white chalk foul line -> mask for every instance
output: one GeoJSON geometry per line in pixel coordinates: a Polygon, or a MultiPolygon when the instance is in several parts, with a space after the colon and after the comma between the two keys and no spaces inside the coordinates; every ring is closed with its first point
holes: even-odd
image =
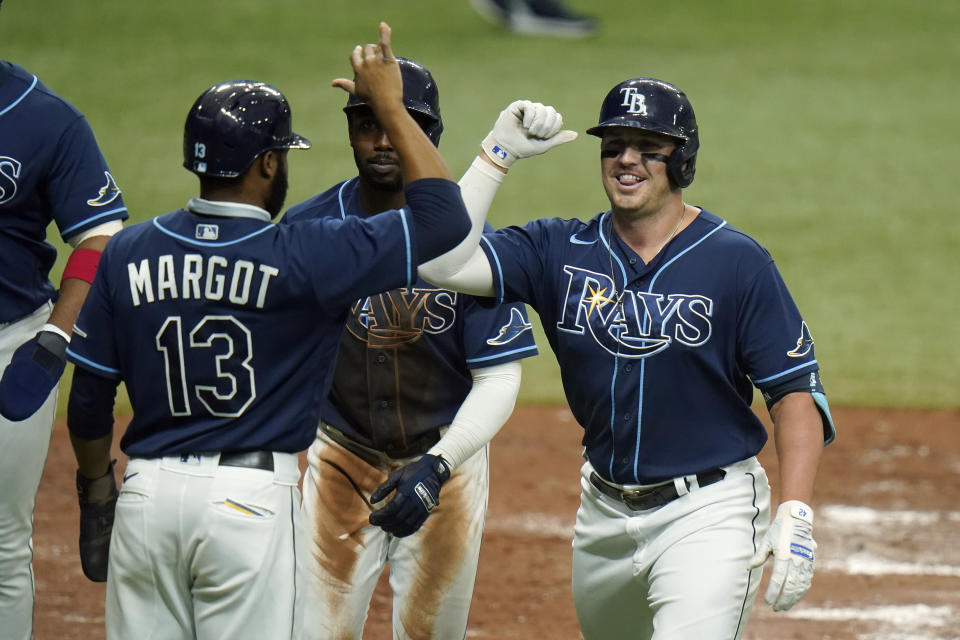
{"type": "MultiPolygon", "coordinates": [[[[939,523],[954,523],[960,520],[960,512],[893,510],[880,510],[857,506],[839,505],[824,505],[818,511],[818,525],[822,527],[856,528],[861,527],[881,527],[928,526],[939,523]]],[[[817,570],[843,573],[851,575],[902,575],[960,577],[960,566],[949,564],[913,563],[889,560],[874,554],[860,552],[845,556],[821,555],[817,563],[817,570]]],[[[493,533],[528,535],[541,538],[571,540],[573,536],[573,519],[575,514],[562,518],[552,514],[533,512],[524,512],[487,518],[486,530],[493,533]]]]}
{"type": "Polygon", "coordinates": [[[932,606],[921,604],[913,605],[885,606],[858,608],[838,608],[808,607],[800,608],[787,612],[787,616],[792,618],[825,621],[847,621],[851,620],[882,623],[902,627],[944,626],[950,621],[954,611],[950,606],[932,606]]]}

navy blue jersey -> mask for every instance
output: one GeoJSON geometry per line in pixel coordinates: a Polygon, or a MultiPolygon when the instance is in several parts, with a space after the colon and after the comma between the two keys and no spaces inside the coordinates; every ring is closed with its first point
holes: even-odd
{"type": "Polygon", "coordinates": [[[46,228],[54,220],[64,241],[104,222],[127,219],[128,215],[123,200],[86,120],[77,110],[42,84],[35,75],[12,63],[0,61],[0,323],[9,322],[32,312],[55,295],[55,290],[49,279],[49,272],[56,259],[56,249],[46,241],[46,228]]]}
{"type": "Polygon", "coordinates": [[[559,362],[564,389],[573,414],[585,430],[584,443],[589,461],[601,475],[619,484],[646,483],[703,471],[756,455],[766,442],[766,430],[751,409],[754,384],[762,390],[802,376],[817,376],[818,367],[808,329],[769,255],[758,243],[705,209],[647,265],[612,232],[611,213],[600,214],[590,221],[545,219],[483,235],[481,243],[492,267],[498,299],[527,301],[541,316],[545,332],[559,362]]]}
{"type": "MultiPolygon", "coordinates": [[[[531,327],[523,304],[481,305],[473,297],[439,288],[419,278],[414,285],[384,292],[354,301],[341,342],[330,396],[322,418],[357,442],[381,450],[402,449],[425,433],[450,423],[473,385],[470,369],[492,366],[535,355],[537,351],[531,327]]],[[[359,198],[358,179],[351,179],[289,209],[283,220],[286,224],[321,218],[345,219],[366,216],[359,198]]]]}
{"type": "Polygon", "coordinates": [[[322,400],[328,391],[337,345],[350,304],[360,296],[413,282],[416,266],[411,260],[410,211],[391,211],[374,219],[320,220],[294,226],[275,226],[265,211],[251,206],[193,200],[183,209],[125,229],[112,238],[103,255],[96,278],[79,317],[68,353],[74,363],[100,375],[125,380],[134,415],[120,444],[128,456],[150,457],[192,452],[259,449],[292,452],[304,450],[314,438],[322,400]]]}

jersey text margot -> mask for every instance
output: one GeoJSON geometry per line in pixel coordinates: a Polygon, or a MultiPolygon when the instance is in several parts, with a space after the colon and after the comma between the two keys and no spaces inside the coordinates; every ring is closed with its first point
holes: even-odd
{"type": "Polygon", "coordinates": [[[186,254],[176,257],[167,253],[154,259],[144,259],[137,263],[127,263],[127,269],[131,296],[133,306],[140,306],[141,300],[150,303],[167,299],[200,299],[219,301],[226,297],[229,302],[242,307],[252,303],[258,309],[263,309],[271,279],[279,274],[279,268],[264,264],[256,265],[248,260],[238,260],[232,263],[225,257],[216,255],[186,254]]]}

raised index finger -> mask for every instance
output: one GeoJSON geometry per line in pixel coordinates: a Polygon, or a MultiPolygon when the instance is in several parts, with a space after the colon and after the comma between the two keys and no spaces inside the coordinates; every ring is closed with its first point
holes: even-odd
{"type": "Polygon", "coordinates": [[[379,43],[384,59],[391,62],[394,58],[391,46],[391,29],[387,23],[381,22],[379,26],[379,43]]]}

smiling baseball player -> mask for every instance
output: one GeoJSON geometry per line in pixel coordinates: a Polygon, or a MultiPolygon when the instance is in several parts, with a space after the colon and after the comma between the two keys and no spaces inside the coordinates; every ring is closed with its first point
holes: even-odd
{"type": "Polygon", "coordinates": [[[0,636],[16,640],[32,637],[33,615],[32,533],[34,504],[48,450],[57,404],[57,385],[66,363],[65,354],[74,322],[93,279],[101,251],[111,235],[117,232],[128,215],[121,195],[84,116],[22,66],[0,60],[0,373],[0,451],[4,451],[0,474],[0,636]],[[48,279],[57,251],[45,238],[50,222],[55,222],[61,237],[71,248],[58,291],[48,279]]]}
{"type": "MultiPolygon", "coordinates": [[[[616,85],[603,101],[598,124],[587,132],[600,138],[601,178],[611,207],[588,221],[552,217],[482,235],[479,219],[464,244],[421,269],[421,277],[451,289],[508,301],[522,300],[537,310],[559,364],[567,400],[585,435],[580,504],[574,533],[573,595],[585,639],[630,638],[732,640],[741,636],[758,589],[763,561],[772,553],[776,560],[766,599],[776,610],[790,609],[809,589],[815,558],[811,501],[820,452],[836,435],[821,383],[811,335],[769,254],[758,243],[715,214],[684,202],[683,191],[694,179],[700,132],[687,95],[671,84],[650,78],[634,78],[616,85]],[[755,386],[761,390],[773,419],[780,470],[780,504],[770,527],[770,487],[757,458],[768,433],[750,407],[755,386]]],[[[484,148],[512,151],[492,134],[484,148]]]]}

